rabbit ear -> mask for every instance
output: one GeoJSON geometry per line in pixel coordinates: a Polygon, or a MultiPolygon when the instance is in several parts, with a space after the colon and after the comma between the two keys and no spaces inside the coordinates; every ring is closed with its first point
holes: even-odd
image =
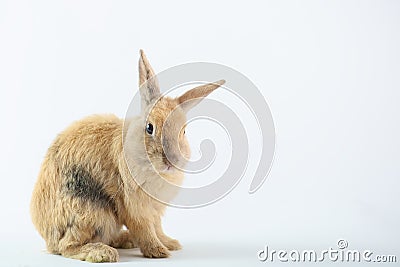
{"type": "Polygon", "coordinates": [[[160,91],[158,81],[154,71],[151,66],[146,56],[142,50],[140,50],[139,69],[139,88],[142,101],[142,108],[146,106],[153,100],[160,96],[160,91]]]}
{"type": "Polygon", "coordinates": [[[220,80],[215,82],[199,86],[188,91],[182,95],[177,98],[178,101],[180,105],[184,110],[186,112],[192,108],[199,103],[202,99],[208,95],[216,89],[225,83],[225,80],[220,80]]]}

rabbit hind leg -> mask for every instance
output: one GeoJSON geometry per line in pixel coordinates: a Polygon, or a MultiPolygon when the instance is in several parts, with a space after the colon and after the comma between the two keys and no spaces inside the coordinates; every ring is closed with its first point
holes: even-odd
{"type": "Polygon", "coordinates": [[[75,259],[92,262],[115,262],[119,260],[118,251],[110,246],[107,245],[116,234],[117,225],[112,217],[108,217],[103,214],[103,218],[99,224],[94,224],[92,220],[89,224],[85,224],[81,221],[67,228],[63,236],[58,243],[58,251],[62,256],[75,259]]]}
{"type": "Polygon", "coordinates": [[[73,245],[66,248],[60,254],[65,257],[76,259],[84,261],[100,263],[98,262],[117,262],[119,258],[118,250],[98,241],[97,243],[89,243],[82,245],[77,245],[73,246],[73,245]]]}

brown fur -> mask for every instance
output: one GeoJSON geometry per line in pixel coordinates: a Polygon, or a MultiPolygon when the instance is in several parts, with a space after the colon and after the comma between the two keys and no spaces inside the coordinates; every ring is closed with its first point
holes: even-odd
{"type": "MultiPolygon", "coordinates": [[[[161,218],[166,206],[144,192],[145,187],[156,188],[162,193],[161,176],[169,181],[179,185],[183,178],[183,173],[174,167],[169,171],[163,171],[170,163],[164,154],[170,154],[175,158],[182,153],[184,159],[190,158],[189,146],[183,133],[186,120],[185,109],[177,106],[188,100],[205,96],[222,84],[218,83],[205,90],[204,86],[195,93],[190,91],[179,98],[160,97],[158,83],[153,77],[154,73],[142,50],[139,64],[142,105],[142,114],[131,120],[124,131],[124,121],[112,115],[94,115],[74,123],[59,135],[48,150],[32,195],[31,208],[32,221],[40,234],[45,240],[49,252],[67,257],[94,262],[118,262],[118,251],[114,248],[126,248],[139,247],[145,257],[155,258],[166,257],[170,255],[169,251],[182,248],[178,241],[165,235],[161,226],[161,218]],[[155,126],[155,136],[147,135],[144,130],[148,122],[155,126]],[[133,145],[127,148],[127,159],[123,150],[124,137],[133,145]],[[142,163],[148,157],[151,161],[151,165],[142,163]],[[163,146],[168,147],[168,151],[164,151],[163,146]],[[130,171],[127,162],[133,167],[130,171]],[[128,230],[123,230],[124,224],[128,230]],[[171,121],[167,123],[170,115],[171,121]]],[[[176,160],[179,164],[184,166],[185,160],[176,160]]],[[[170,192],[172,198],[177,192],[170,192]]]]}

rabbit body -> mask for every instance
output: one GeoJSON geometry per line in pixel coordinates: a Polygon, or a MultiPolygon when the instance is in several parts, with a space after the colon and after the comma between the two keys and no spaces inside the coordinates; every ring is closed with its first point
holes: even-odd
{"type": "Polygon", "coordinates": [[[118,252],[115,248],[130,248],[139,247],[145,257],[154,258],[168,257],[171,250],[181,249],[180,243],[164,234],[161,224],[161,219],[166,205],[146,192],[146,188],[151,189],[173,198],[177,192],[173,191],[166,193],[162,183],[163,179],[180,186],[184,175],[181,169],[173,166],[184,166],[185,162],[190,156],[190,150],[184,132],[186,120],[185,112],[196,103],[221,85],[223,81],[213,84],[204,85],[189,91],[177,98],[162,97],[154,73],[142,50],[139,65],[140,90],[142,102],[142,114],[128,121],[120,119],[113,115],[94,115],[74,123],[61,133],[57,137],[48,150],[42,165],[33,193],[31,203],[31,217],[36,228],[45,241],[49,252],[71,258],[94,262],[118,262],[118,252]],[[167,154],[172,156],[176,163],[167,158],[167,154]],[[130,141],[128,146],[124,146],[125,139],[130,141]],[[168,117],[172,117],[172,122],[166,122],[168,117]],[[147,162],[150,157],[151,163],[147,162]]]}

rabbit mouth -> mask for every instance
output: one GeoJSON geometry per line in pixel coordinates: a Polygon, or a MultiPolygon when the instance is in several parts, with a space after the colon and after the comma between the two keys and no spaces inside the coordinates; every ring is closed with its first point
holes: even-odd
{"type": "Polygon", "coordinates": [[[169,164],[165,164],[165,169],[164,167],[163,172],[168,173],[168,172],[172,172],[174,169],[174,167],[173,166],[169,164]]]}
{"type": "Polygon", "coordinates": [[[163,170],[163,172],[168,172],[166,173],[170,172],[173,172],[175,169],[174,165],[169,162],[170,161],[165,160],[164,162],[164,166],[165,166],[163,170]]]}

